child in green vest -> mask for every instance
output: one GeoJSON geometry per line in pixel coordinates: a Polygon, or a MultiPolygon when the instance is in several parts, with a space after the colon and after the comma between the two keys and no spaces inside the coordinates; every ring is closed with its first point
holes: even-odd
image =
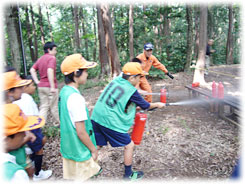
{"type": "Polygon", "coordinates": [[[97,161],[98,153],[92,125],[90,120],[88,108],[86,106],[84,97],[81,94],[78,89],[80,85],[85,84],[88,76],[87,69],[95,67],[98,64],[94,62],[89,62],[84,59],[81,54],[73,54],[65,58],[61,65],[61,70],[65,77],[65,86],[61,90],[59,96],[59,108],[60,126],[61,144],[60,149],[63,159],[63,178],[67,179],[83,181],[88,179],[95,175],[99,174],[101,172],[101,168],[96,161],[97,161]]]}
{"type": "Polygon", "coordinates": [[[26,158],[25,147],[26,142],[31,141],[35,141],[36,137],[29,130],[37,129],[43,126],[45,122],[43,117],[35,116],[26,116],[18,106],[18,105],[11,103],[15,100],[20,99],[23,89],[23,87],[32,81],[26,80],[21,80],[19,76],[16,71],[12,70],[3,74],[4,88],[4,99],[5,103],[3,107],[4,136],[4,152],[2,156],[3,160],[4,178],[9,181],[18,181],[22,180],[29,181],[29,177],[32,177],[33,172],[33,168],[29,167],[28,166],[26,158]]]}
{"type": "Polygon", "coordinates": [[[100,96],[95,106],[91,117],[95,134],[96,141],[98,149],[102,146],[106,146],[108,141],[112,147],[124,147],[124,159],[125,171],[124,178],[132,180],[142,178],[144,174],[142,171],[132,171],[132,165],[134,144],[129,135],[128,132],[134,121],[136,109],[136,105],[143,109],[156,108],[161,108],[165,106],[165,104],[160,102],[153,103],[149,103],[144,100],[137,91],[136,87],[140,80],[140,76],[145,75],[139,62],[127,62],[122,69],[123,74],[114,79],[111,83],[109,83],[100,96]]]}

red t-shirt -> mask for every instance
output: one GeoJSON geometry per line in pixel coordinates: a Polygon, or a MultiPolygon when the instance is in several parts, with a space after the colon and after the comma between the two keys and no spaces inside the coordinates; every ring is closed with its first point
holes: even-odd
{"type": "Polygon", "coordinates": [[[39,71],[40,79],[40,84],[39,82],[38,87],[50,87],[50,82],[49,84],[48,76],[47,72],[48,68],[52,68],[54,71],[54,78],[55,88],[57,88],[58,84],[57,86],[56,71],[56,60],[55,56],[51,55],[48,53],[46,53],[38,59],[34,65],[32,66],[34,69],[39,71]]]}

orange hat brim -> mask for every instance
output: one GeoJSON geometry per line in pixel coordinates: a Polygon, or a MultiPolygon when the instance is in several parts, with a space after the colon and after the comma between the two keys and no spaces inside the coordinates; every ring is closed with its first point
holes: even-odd
{"type": "Polygon", "coordinates": [[[92,62],[86,61],[86,64],[79,69],[84,69],[93,68],[97,66],[97,64],[98,63],[94,62],[90,61],[92,62]]]}

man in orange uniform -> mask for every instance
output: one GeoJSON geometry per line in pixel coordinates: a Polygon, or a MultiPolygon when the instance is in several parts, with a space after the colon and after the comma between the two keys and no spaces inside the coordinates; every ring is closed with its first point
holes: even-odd
{"type": "MultiPolygon", "coordinates": [[[[168,71],[164,65],[160,63],[156,57],[152,55],[152,51],[154,47],[153,46],[151,43],[147,43],[144,45],[144,49],[143,53],[138,55],[137,58],[141,60],[142,61],[142,65],[141,65],[143,70],[148,73],[152,65],[156,68],[161,70],[172,79],[174,78],[168,71]]],[[[142,78],[141,76],[139,87],[143,90],[147,91],[148,93],[152,93],[151,87],[147,80],[145,76],[143,76],[142,78]]],[[[150,104],[152,101],[152,95],[146,95],[145,100],[149,102],[150,104]]]]}

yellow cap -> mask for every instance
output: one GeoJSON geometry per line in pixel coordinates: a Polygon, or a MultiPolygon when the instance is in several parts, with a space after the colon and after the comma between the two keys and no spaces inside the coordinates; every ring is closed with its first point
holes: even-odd
{"type": "Polygon", "coordinates": [[[79,69],[83,69],[92,68],[98,65],[97,64],[96,62],[91,62],[87,61],[83,58],[81,54],[73,54],[68,56],[63,60],[63,61],[61,65],[61,72],[65,75],[67,75],[79,69]]]}
{"type": "Polygon", "coordinates": [[[4,90],[8,90],[8,89],[24,86],[29,84],[33,81],[31,80],[22,80],[19,76],[16,71],[9,71],[11,72],[7,72],[3,73],[4,83],[4,90]]]}
{"type": "Polygon", "coordinates": [[[4,107],[3,120],[4,118],[4,134],[7,136],[15,134],[19,132],[36,129],[41,127],[44,126],[45,122],[44,118],[41,116],[26,116],[22,111],[17,104],[5,104],[4,107]]]}
{"type": "Polygon", "coordinates": [[[125,64],[122,69],[122,72],[127,75],[139,75],[137,74],[144,75],[148,75],[148,73],[142,70],[142,68],[140,64],[141,63],[133,62],[129,62],[125,64]]]}

